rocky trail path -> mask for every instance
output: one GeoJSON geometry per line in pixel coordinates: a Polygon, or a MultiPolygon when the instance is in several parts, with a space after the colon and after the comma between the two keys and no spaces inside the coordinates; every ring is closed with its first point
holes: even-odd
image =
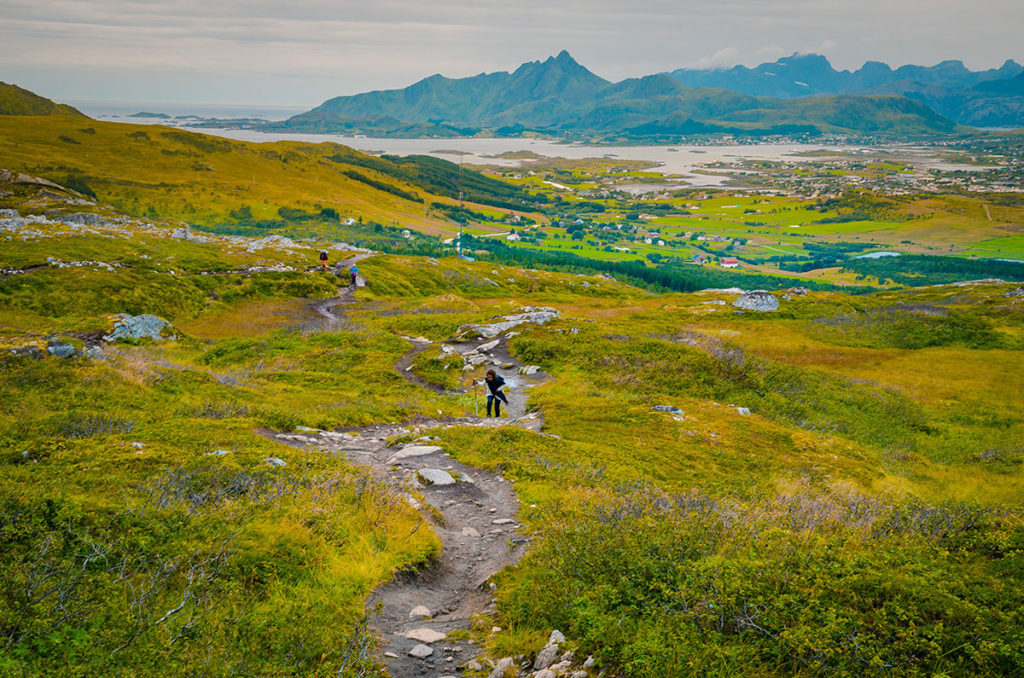
{"type": "MultiPolygon", "coordinates": [[[[350,461],[366,467],[389,487],[395,500],[409,502],[442,540],[441,556],[426,569],[412,574],[401,574],[375,591],[367,602],[367,614],[382,643],[380,658],[393,678],[457,676],[482,650],[470,641],[451,641],[447,635],[457,629],[468,629],[474,616],[491,608],[493,601],[489,578],[520,559],[529,540],[517,520],[519,505],[511,483],[501,476],[456,461],[426,433],[431,429],[467,426],[486,428],[516,426],[539,432],[544,422],[539,412],[526,413],[527,390],[547,380],[547,376],[535,368],[525,368],[509,352],[507,342],[513,326],[527,322],[544,322],[558,316],[552,308],[501,318],[498,323],[483,327],[484,338],[470,341],[454,339],[443,342],[445,352],[457,351],[473,370],[491,366],[508,381],[509,410],[500,418],[469,416],[452,419],[422,419],[410,424],[387,423],[335,431],[306,430],[293,433],[265,432],[282,443],[310,450],[344,454],[350,461]],[[413,435],[412,441],[400,447],[388,447],[388,439],[413,435]]],[[[353,294],[342,289],[337,298],[317,302],[313,308],[325,330],[347,321],[337,306],[354,302],[353,294]]],[[[411,350],[395,364],[396,371],[408,381],[438,390],[406,369],[417,355],[433,343],[413,340],[411,350]]],[[[480,415],[484,413],[483,387],[478,387],[480,415]]],[[[348,270],[349,262],[338,264],[348,270]]]]}

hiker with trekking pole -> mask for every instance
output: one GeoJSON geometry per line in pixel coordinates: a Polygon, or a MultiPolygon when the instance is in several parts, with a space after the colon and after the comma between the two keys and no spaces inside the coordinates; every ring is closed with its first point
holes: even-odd
{"type": "Polygon", "coordinates": [[[501,416],[500,408],[503,401],[508,407],[508,401],[506,396],[501,389],[506,383],[502,376],[496,374],[495,369],[489,369],[486,374],[484,383],[486,384],[489,391],[487,394],[487,416],[490,417],[493,403],[494,413],[495,418],[501,416]]]}

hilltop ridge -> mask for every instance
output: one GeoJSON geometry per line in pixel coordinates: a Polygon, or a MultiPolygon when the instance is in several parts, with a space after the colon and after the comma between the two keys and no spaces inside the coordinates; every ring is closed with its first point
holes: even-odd
{"type": "Polygon", "coordinates": [[[0,81],[0,115],[63,115],[81,118],[89,117],[69,105],[60,104],[21,87],[0,81]]]}

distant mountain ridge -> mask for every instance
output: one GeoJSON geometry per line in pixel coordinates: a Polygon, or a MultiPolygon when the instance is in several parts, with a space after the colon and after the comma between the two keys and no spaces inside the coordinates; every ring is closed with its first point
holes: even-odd
{"type": "Polygon", "coordinates": [[[318,132],[355,132],[401,136],[447,136],[473,134],[484,130],[501,135],[529,131],[564,134],[657,138],[697,134],[729,134],[752,135],[834,133],[884,135],[932,135],[958,132],[957,125],[918,102],[885,93],[872,96],[822,97],[807,101],[757,96],[724,88],[691,87],[672,74],[659,74],[612,83],[581,66],[565,51],[546,60],[525,63],[512,72],[498,72],[457,79],[433,75],[406,88],[338,97],[270,128],[318,132]]]}
{"type": "Polygon", "coordinates": [[[931,67],[907,65],[894,69],[881,62],[869,61],[856,71],[835,70],[825,56],[814,54],[795,54],[772,63],[764,63],[752,68],[744,66],[713,70],[680,69],[670,72],[670,76],[691,87],[716,87],[749,95],[794,98],[819,95],[852,94],[886,94],[904,96],[920,101],[941,114],[961,124],[981,127],[1024,126],[1024,93],[1008,84],[1024,73],[1024,66],[1010,59],[997,69],[971,71],[959,60],[948,60],[931,67]]]}
{"type": "Polygon", "coordinates": [[[788,98],[820,94],[864,93],[889,84],[912,82],[922,85],[936,85],[949,88],[970,88],[985,82],[1012,78],[1024,72],[1024,67],[1013,60],[1008,60],[998,69],[971,71],[959,60],[950,60],[931,67],[907,65],[894,69],[882,62],[868,61],[857,71],[835,70],[827,58],[817,54],[795,54],[772,63],[764,63],[752,68],[740,65],[727,69],[677,69],[668,74],[690,87],[716,87],[751,95],[788,98]]]}
{"type": "Polygon", "coordinates": [[[26,115],[30,116],[59,115],[87,118],[85,115],[70,105],[60,104],[18,86],[0,81],[0,115],[26,115]]]}
{"type": "Polygon", "coordinates": [[[532,124],[547,125],[555,124],[576,105],[587,102],[609,83],[577,63],[567,52],[563,52],[546,60],[524,63],[512,73],[499,72],[452,80],[436,73],[404,89],[371,92],[352,96],[334,98],[306,113],[293,117],[294,121],[330,120],[337,117],[356,119],[395,118],[410,123],[429,123],[443,121],[458,125],[502,126],[528,117],[532,124]]]}

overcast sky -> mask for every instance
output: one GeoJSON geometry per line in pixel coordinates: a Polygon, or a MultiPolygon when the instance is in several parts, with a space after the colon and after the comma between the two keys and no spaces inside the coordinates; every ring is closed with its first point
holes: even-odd
{"type": "Polygon", "coordinates": [[[645,0],[359,0],[174,0],[0,0],[0,78],[61,101],[105,100],[313,106],[332,96],[405,86],[434,72],[454,77],[504,70],[566,50],[597,74],[613,81],[682,67],[752,65],[797,52],[825,53],[837,68],[857,68],[867,60],[930,65],[946,59],[960,59],[973,69],[996,67],[1009,57],[1024,62],[1024,3],[1020,0],[645,0]]]}

